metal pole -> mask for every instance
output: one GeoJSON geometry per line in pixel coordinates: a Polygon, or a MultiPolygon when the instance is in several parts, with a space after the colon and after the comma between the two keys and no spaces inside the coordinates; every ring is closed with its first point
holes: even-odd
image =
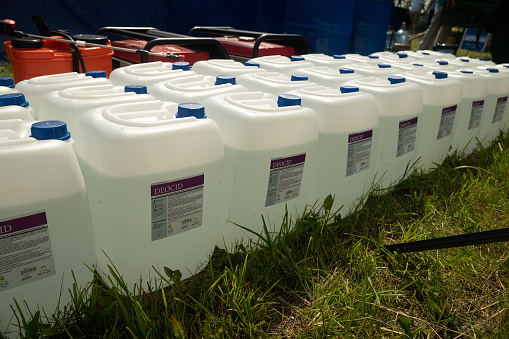
{"type": "Polygon", "coordinates": [[[394,244],[385,246],[388,252],[393,252],[406,253],[448,248],[467,246],[499,242],[509,241],[509,228],[504,228],[502,229],[492,230],[445,237],[411,242],[394,244]]]}

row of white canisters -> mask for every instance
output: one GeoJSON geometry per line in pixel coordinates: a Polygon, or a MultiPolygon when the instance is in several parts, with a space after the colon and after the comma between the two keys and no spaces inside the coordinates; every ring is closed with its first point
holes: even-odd
{"type": "MultiPolygon", "coordinates": [[[[385,185],[401,177],[408,165],[419,158],[420,131],[425,122],[439,119],[443,135],[448,138],[461,121],[451,120],[454,103],[447,101],[441,110],[430,106],[434,118],[423,117],[424,97],[408,77],[381,78],[356,75],[353,66],[339,75],[348,75],[353,83],[340,91],[311,83],[303,78],[291,80],[258,68],[224,60],[222,65],[212,60],[205,64],[196,63],[193,69],[226,67],[237,70],[237,80],[230,77],[209,78],[214,74],[200,75],[183,67],[159,63],[137,65],[118,70],[123,77],[134,77],[134,84],[143,83],[139,77],[159,76],[165,71],[171,78],[145,83],[164,103],[144,93],[143,86],[126,95],[124,86],[112,85],[119,78],[112,72],[111,82],[103,77],[94,87],[82,88],[96,80],[80,75],[61,75],[32,79],[36,102],[45,90],[51,89],[51,99],[37,106],[45,119],[52,119],[52,114],[75,125],[76,148],[89,193],[94,228],[98,271],[107,279],[109,261],[102,253],[103,249],[131,286],[142,278],[145,282],[157,277],[150,267],[180,269],[185,277],[194,273],[201,264],[205,264],[219,234],[217,245],[231,249],[242,237],[253,238],[253,234],[239,227],[234,222],[261,234],[261,214],[273,231],[277,231],[286,203],[290,213],[300,213],[307,203],[324,199],[327,192],[336,194],[336,209],[343,205],[343,214],[356,198],[370,187],[373,174],[383,172],[384,166],[388,168],[385,185]],[[247,80],[241,84],[242,77],[252,80],[251,71],[266,75],[255,80],[294,86],[285,90],[299,97],[284,96],[278,100],[274,95],[261,92],[246,92],[251,86],[247,80]],[[195,98],[206,92],[220,95],[209,98],[201,97],[205,105],[183,105],[179,113],[176,103],[195,98]],[[175,252],[169,252],[167,242],[172,240],[185,247],[174,246],[175,252]],[[185,249],[197,254],[184,263],[185,249]],[[223,160],[226,172],[223,180],[220,164],[223,160]],[[165,152],[176,155],[160,161],[165,152]],[[86,84],[77,83],[78,78],[86,78],[86,84]],[[381,141],[391,133],[391,141],[381,141]],[[394,101],[380,100],[391,96],[394,101]],[[296,105],[301,97],[303,106],[296,105]],[[203,236],[205,242],[195,242],[203,236]]],[[[418,81],[444,82],[442,73],[431,74],[414,74],[418,81]]],[[[470,115],[479,116],[479,100],[473,98],[470,115]]],[[[477,75],[477,69],[472,73],[459,73],[458,77],[490,78],[477,75]]],[[[363,67],[369,71],[391,68],[375,66],[363,67]]],[[[464,86],[460,107],[467,97],[464,86]]],[[[501,99],[496,98],[499,113],[501,99]]],[[[432,135],[440,136],[440,127],[432,135]]]]}
{"type": "MultiPolygon", "coordinates": [[[[92,79],[83,75],[67,74],[30,79],[25,83],[20,83],[29,98],[40,99],[36,112],[40,119],[67,119],[74,128],[73,137],[67,144],[74,146],[81,169],[86,185],[92,218],[83,218],[81,228],[94,231],[96,269],[108,283],[109,265],[114,264],[130,288],[141,281],[152,284],[158,277],[152,266],[161,271],[165,267],[182,272],[183,279],[195,273],[205,265],[217,242],[220,228],[227,228],[226,218],[230,212],[228,200],[238,200],[231,188],[225,188],[223,143],[218,126],[214,120],[208,119],[201,104],[180,104],[158,101],[130,86],[114,86],[109,82],[86,86],[92,79]]],[[[225,102],[239,110],[232,109],[232,116],[244,120],[254,120],[263,129],[264,119],[257,118],[257,113],[287,124],[295,117],[302,120],[293,140],[288,138],[284,152],[274,148],[283,129],[275,125],[272,141],[259,133],[249,135],[250,129],[237,135],[245,140],[233,145],[239,148],[236,156],[246,159],[246,168],[259,167],[256,160],[270,158],[265,171],[273,180],[266,178],[262,204],[254,201],[247,213],[254,219],[267,210],[273,219],[278,219],[284,210],[283,202],[294,199],[295,212],[303,210],[312,182],[312,168],[303,175],[302,168],[312,166],[318,138],[314,113],[299,106],[279,107],[275,95],[259,93],[256,98],[226,98],[225,102]],[[301,142],[301,132],[308,134],[307,140],[301,142]],[[242,117],[237,113],[244,108],[242,117]],[[295,146],[300,141],[304,147],[295,146]],[[310,124],[316,127],[309,130],[310,124]]],[[[73,256],[74,246],[68,246],[66,252],[53,253],[57,278],[66,272],[58,263],[64,258],[75,258],[74,266],[94,267],[94,260],[87,260],[82,256],[73,256]]],[[[14,105],[25,110],[24,115],[11,113],[5,118],[13,118],[23,126],[24,135],[18,135],[18,139],[31,140],[29,130],[34,123],[33,110],[14,105]]],[[[54,289],[48,289],[48,298],[33,298],[33,303],[52,313],[61,286],[51,281],[44,281],[53,285],[54,289]]],[[[1,315],[3,333],[7,328],[12,297],[21,299],[20,289],[15,288],[1,295],[5,300],[1,315]]],[[[77,239],[82,247],[94,248],[92,242],[83,237],[77,239]]],[[[47,227],[56,230],[64,226],[57,217],[47,227]]],[[[224,237],[231,249],[239,239],[229,235],[224,237]]],[[[62,238],[50,235],[49,239],[59,247],[64,245],[62,238]]],[[[14,212],[29,210],[22,198],[14,212]]],[[[73,210],[65,207],[58,212],[72,218],[73,210]]],[[[3,177],[13,182],[12,175],[17,170],[10,168],[3,177]]],[[[83,287],[91,278],[80,277],[76,282],[83,287]]],[[[238,173],[249,181],[257,180],[248,173],[238,173]]],[[[242,188],[239,182],[235,182],[240,191],[250,195],[250,189],[242,188]]],[[[211,108],[210,115],[224,110],[211,108]]],[[[238,162],[231,162],[230,174],[238,162]]],[[[41,199],[40,206],[48,205],[47,201],[41,199]]],[[[45,172],[40,172],[38,177],[44,180],[45,172]]],[[[9,205],[4,215],[12,214],[9,205]]],[[[4,119],[3,123],[8,124],[13,119],[4,119]]],[[[19,130],[13,127],[9,135],[19,130]]],[[[19,155],[27,160],[27,153],[19,155]]],[[[82,207],[88,210],[88,202],[82,207]]],[[[33,284],[27,288],[38,288],[33,284]]]]}

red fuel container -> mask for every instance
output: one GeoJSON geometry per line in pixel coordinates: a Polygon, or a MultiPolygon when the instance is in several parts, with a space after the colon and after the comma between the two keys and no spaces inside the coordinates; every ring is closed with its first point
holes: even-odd
{"type": "MultiPolygon", "coordinates": [[[[164,54],[171,54],[178,55],[178,59],[172,60],[167,58],[149,55],[147,58],[147,62],[161,61],[166,62],[170,62],[181,61],[188,62],[192,65],[198,61],[210,59],[209,53],[201,51],[192,50],[181,46],[167,44],[169,45],[162,45],[154,46],[149,52],[164,54]]],[[[115,52],[114,59],[120,62],[119,67],[141,62],[141,57],[139,54],[116,50],[115,52]]],[[[123,40],[119,41],[113,41],[112,45],[116,47],[120,47],[135,50],[143,49],[147,43],[146,41],[138,40],[123,40]]]]}
{"type": "MultiPolygon", "coordinates": [[[[77,60],[78,69],[73,68],[73,56],[71,47],[69,43],[45,39],[27,38],[15,38],[10,41],[4,42],[6,52],[11,62],[13,73],[14,83],[39,76],[77,71],[83,72],[81,66],[77,60]]],[[[113,50],[97,47],[78,47],[80,51],[85,65],[86,71],[105,71],[108,77],[112,70],[112,62],[113,50]]],[[[96,44],[101,44],[111,46],[110,42],[105,36],[91,35],[79,35],[73,37],[77,40],[84,41],[96,44]]],[[[60,38],[56,36],[53,38],[60,38]]]]}

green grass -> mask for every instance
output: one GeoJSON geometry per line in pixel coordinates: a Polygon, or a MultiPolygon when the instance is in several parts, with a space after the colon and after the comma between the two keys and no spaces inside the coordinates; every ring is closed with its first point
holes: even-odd
{"type": "Polygon", "coordinates": [[[277,234],[263,234],[259,242],[248,248],[241,247],[234,253],[216,249],[207,267],[200,273],[184,281],[180,280],[179,272],[167,271],[158,273],[171,287],[144,292],[128,290],[119,273],[112,266],[108,285],[98,277],[85,289],[69,287],[74,302],[55,315],[17,313],[28,338],[37,338],[44,334],[54,338],[330,338],[506,338],[509,331],[509,244],[499,243],[405,254],[388,253],[383,245],[507,227],[509,216],[509,136],[503,134],[489,148],[480,149],[469,155],[453,154],[434,170],[425,174],[416,172],[387,193],[374,190],[364,198],[364,204],[344,218],[330,209],[331,199],[308,209],[296,220],[283,219],[281,232],[277,234]]]}

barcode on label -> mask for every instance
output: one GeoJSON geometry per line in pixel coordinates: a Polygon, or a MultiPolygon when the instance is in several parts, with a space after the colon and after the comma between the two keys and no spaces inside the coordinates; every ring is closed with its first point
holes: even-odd
{"type": "Polygon", "coordinates": [[[21,275],[24,275],[35,271],[36,269],[36,267],[31,267],[23,269],[20,272],[21,275]]]}

